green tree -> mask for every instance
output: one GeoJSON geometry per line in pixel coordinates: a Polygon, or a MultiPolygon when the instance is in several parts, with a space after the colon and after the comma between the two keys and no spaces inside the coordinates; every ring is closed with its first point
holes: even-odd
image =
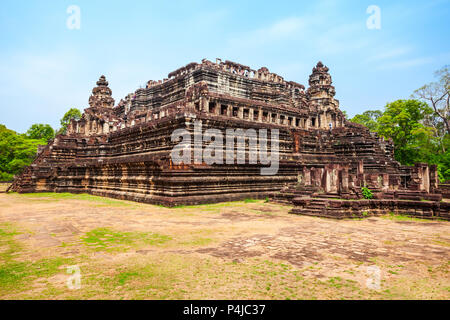
{"type": "Polygon", "coordinates": [[[68,125],[72,119],[78,120],[81,118],[82,114],[79,109],[73,108],[71,108],[68,112],[67,111],[61,120],[60,119],[61,126],[60,130],[57,132],[60,134],[66,134],[68,125]]]}
{"type": "Polygon", "coordinates": [[[50,125],[46,124],[33,124],[28,130],[26,133],[26,136],[31,139],[43,139],[47,141],[48,141],[54,138],[55,134],[54,130],[50,125]]]}
{"type": "Polygon", "coordinates": [[[30,165],[36,154],[39,145],[46,145],[47,141],[44,139],[29,139],[26,135],[18,134],[12,130],[7,129],[4,125],[0,125],[0,181],[7,181],[12,180],[14,176],[20,172],[25,165],[30,165]]]}
{"type": "Polygon", "coordinates": [[[359,114],[355,115],[350,121],[364,125],[372,131],[377,131],[378,122],[377,122],[380,117],[382,116],[383,112],[379,110],[369,110],[359,114]]]}
{"type": "Polygon", "coordinates": [[[450,180],[450,101],[450,73],[449,66],[445,66],[434,73],[438,80],[425,85],[414,91],[413,97],[417,98],[427,103],[433,109],[433,113],[427,116],[424,121],[424,124],[435,129],[434,137],[438,144],[439,148],[434,153],[430,153],[428,163],[437,164],[438,166],[438,173],[441,181],[450,180]]]}
{"type": "Polygon", "coordinates": [[[382,116],[377,119],[377,131],[381,136],[392,139],[395,146],[395,156],[396,160],[405,165],[411,165],[417,162],[425,161],[429,160],[429,154],[435,151],[437,144],[434,138],[435,130],[431,127],[425,126],[423,123],[425,118],[434,112],[426,103],[416,100],[398,100],[386,105],[385,110],[382,116]]]}

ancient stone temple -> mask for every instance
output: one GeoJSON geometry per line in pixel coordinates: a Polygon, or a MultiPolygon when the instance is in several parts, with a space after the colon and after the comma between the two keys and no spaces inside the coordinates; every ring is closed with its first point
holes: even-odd
{"type": "Polygon", "coordinates": [[[307,90],[303,85],[285,79],[264,67],[257,70],[234,62],[217,60],[212,62],[205,59],[200,63],[191,63],[169,74],[167,79],[147,82],[146,86],[129,94],[116,105],[105,77],[101,76],[89,99],[89,105],[80,120],[71,122],[66,135],[59,135],[38,153],[32,165],[26,168],[13,184],[12,189],[19,192],[61,192],[84,193],[165,205],[195,204],[252,198],[265,198],[294,204],[293,213],[339,218],[346,217],[359,217],[377,213],[398,212],[430,218],[449,218],[449,202],[442,202],[442,194],[439,190],[436,167],[420,164],[410,167],[400,165],[393,157],[394,146],[363,126],[347,121],[340,110],[328,68],[320,62],[312,69],[307,90]],[[362,193],[363,186],[371,190],[374,199],[365,199],[362,193]],[[183,161],[174,161],[174,149],[183,154],[183,161]],[[262,170],[275,164],[276,170],[268,174],[262,170]],[[267,162],[268,154],[277,156],[267,162]],[[268,151],[262,156],[261,150],[268,151]]]}

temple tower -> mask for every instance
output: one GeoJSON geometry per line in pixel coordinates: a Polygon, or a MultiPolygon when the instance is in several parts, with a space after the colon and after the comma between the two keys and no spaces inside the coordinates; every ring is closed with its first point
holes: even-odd
{"type": "Polygon", "coordinates": [[[344,122],[344,118],[342,113],[339,109],[339,101],[334,98],[336,92],[334,87],[332,84],[332,79],[329,73],[329,68],[323,65],[323,63],[319,61],[312,71],[312,73],[309,78],[309,87],[307,91],[307,96],[310,102],[312,108],[316,110],[317,114],[317,120],[314,119],[316,123],[315,127],[326,129],[331,129],[337,127],[343,126],[344,122]]]}
{"type": "Polygon", "coordinates": [[[92,93],[89,99],[89,104],[91,108],[113,108],[115,102],[112,96],[112,92],[108,85],[109,84],[104,75],[102,75],[97,82],[97,87],[93,88],[92,93]]]}
{"type": "Polygon", "coordinates": [[[67,134],[80,134],[86,136],[106,134],[110,132],[110,130],[114,128],[114,124],[119,121],[115,115],[113,110],[115,101],[112,97],[112,92],[108,85],[110,85],[103,74],[96,83],[97,87],[93,87],[92,94],[89,99],[89,108],[85,109],[81,119],[78,121],[72,120],[68,127],[67,134]]]}

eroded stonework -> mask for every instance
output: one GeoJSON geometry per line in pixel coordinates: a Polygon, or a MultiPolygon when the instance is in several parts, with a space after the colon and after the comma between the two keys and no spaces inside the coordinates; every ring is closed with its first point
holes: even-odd
{"type": "MultiPolygon", "coordinates": [[[[347,121],[340,110],[328,68],[320,62],[312,70],[307,91],[303,85],[289,81],[263,67],[257,70],[233,62],[217,59],[215,63],[207,60],[189,64],[171,73],[163,81],[148,81],[147,86],[129,94],[115,106],[111,91],[104,76],[100,78],[89,99],[89,105],[81,119],[70,123],[67,135],[59,135],[40,151],[33,163],[15,181],[11,189],[21,192],[39,192],[44,191],[86,193],[123,199],[168,205],[193,204],[266,197],[295,204],[294,213],[334,217],[365,216],[366,212],[380,213],[394,211],[426,217],[448,219],[448,202],[441,202],[442,195],[439,190],[436,167],[420,164],[411,167],[401,166],[393,157],[394,146],[363,126],[347,121]],[[174,165],[170,154],[176,143],[170,138],[175,129],[185,129],[195,137],[194,123],[201,123],[203,132],[212,128],[224,131],[231,128],[279,130],[279,169],[276,175],[260,175],[261,164],[225,164],[189,163],[174,165]],[[372,190],[375,200],[362,200],[361,189],[365,186],[372,190]]],[[[247,140],[245,146],[246,160],[253,151],[247,140]]]]}

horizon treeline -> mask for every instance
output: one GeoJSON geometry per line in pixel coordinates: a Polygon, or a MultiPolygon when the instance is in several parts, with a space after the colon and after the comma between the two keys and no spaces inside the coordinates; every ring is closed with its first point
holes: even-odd
{"type": "Polygon", "coordinates": [[[36,155],[39,145],[46,145],[58,134],[64,134],[71,119],[81,119],[81,112],[75,108],[71,108],[63,117],[60,122],[62,127],[56,131],[48,124],[34,124],[28,129],[26,133],[21,134],[9,129],[4,125],[0,123],[0,181],[12,181],[15,175],[19,174],[23,168],[31,164],[36,155]]]}

